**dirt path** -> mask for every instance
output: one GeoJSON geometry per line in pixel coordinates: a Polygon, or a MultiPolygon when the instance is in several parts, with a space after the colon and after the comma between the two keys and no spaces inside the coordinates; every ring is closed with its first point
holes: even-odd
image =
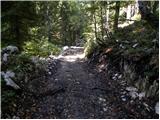
{"type": "Polygon", "coordinates": [[[46,92],[43,96],[43,97],[39,99],[40,103],[37,107],[39,108],[38,113],[34,113],[32,117],[41,118],[106,118],[108,108],[106,102],[106,95],[105,84],[93,73],[87,70],[87,64],[84,59],[78,57],[82,57],[83,51],[77,54],[77,57],[74,53],[74,55],[70,55],[62,56],[58,59],[59,63],[58,69],[56,74],[54,77],[54,79],[50,79],[50,80],[47,85],[47,90],[44,91],[50,91],[48,92],[50,93],[46,92]]]}
{"type": "MultiPolygon", "coordinates": [[[[146,118],[148,113],[145,113],[142,117],[140,113],[144,108],[137,103],[137,100],[134,104],[133,100],[132,103],[128,100],[122,101],[121,95],[124,91],[120,84],[119,85],[117,81],[109,80],[96,71],[97,70],[88,66],[87,62],[83,58],[83,51],[80,47],[80,49],[74,49],[62,54],[62,56],[58,57],[57,61],[57,70],[56,74],[47,74],[47,78],[43,78],[42,80],[35,81],[35,84],[32,83],[30,89],[35,89],[39,95],[35,97],[34,102],[25,109],[30,112],[25,113],[26,118],[55,118],[64,118],[62,119],[69,118],[75,119],[96,118],[102,119],[109,118],[146,118]]],[[[124,99],[129,99],[128,97],[124,99]]]]}

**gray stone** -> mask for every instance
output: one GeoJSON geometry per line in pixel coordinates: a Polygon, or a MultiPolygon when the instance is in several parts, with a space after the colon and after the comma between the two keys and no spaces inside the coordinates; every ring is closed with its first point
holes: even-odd
{"type": "Polygon", "coordinates": [[[6,53],[4,53],[2,59],[2,61],[7,62],[8,59],[6,58],[10,55],[6,53]]]}
{"type": "Polygon", "coordinates": [[[106,99],[99,97],[99,101],[101,101],[105,102],[106,100],[106,99]]]}
{"type": "Polygon", "coordinates": [[[144,96],[145,98],[145,92],[142,92],[138,94],[139,100],[141,100],[144,96]]]}
{"type": "Polygon", "coordinates": [[[137,43],[132,46],[134,48],[138,46],[138,43],[137,43]]]}
{"type": "Polygon", "coordinates": [[[122,98],[122,101],[126,101],[126,98],[122,98]]]}
{"type": "Polygon", "coordinates": [[[133,87],[126,87],[126,90],[129,91],[138,91],[137,88],[133,87]]]}
{"type": "Polygon", "coordinates": [[[107,110],[107,108],[102,108],[104,109],[102,110],[106,112],[107,110]]]}
{"type": "Polygon", "coordinates": [[[133,91],[132,91],[128,93],[130,94],[129,95],[134,99],[138,97],[138,93],[133,91]]]}
{"type": "Polygon", "coordinates": [[[119,74],[118,79],[121,79],[122,77],[122,75],[120,75],[119,74]]]}
{"type": "Polygon", "coordinates": [[[15,46],[9,45],[11,46],[7,46],[6,49],[11,52],[11,53],[19,51],[17,50],[19,49],[15,46]]]}

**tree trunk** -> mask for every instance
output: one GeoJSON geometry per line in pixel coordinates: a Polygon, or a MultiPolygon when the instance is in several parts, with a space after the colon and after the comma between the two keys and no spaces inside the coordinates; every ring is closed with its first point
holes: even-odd
{"type": "Polygon", "coordinates": [[[19,27],[18,18],[19,17],[15,16],[15,26],[14,27],[16,40],[19,42],[20,42],[20,31],[19,27]]]}
{"type": "Polygon", "coordinates": [[[97,33],[97,29],[96,22],[97,24],[96,17],[96,10],[93,15],[94,21],[95,32],[94,30],[96,39],[98,38],[97,33]]]}
{"type": "Polygon", "coordinates": [[[107,8],[106,13],[106,25],[108,29],[109,27],[109,12],[108,1],[107,3],[107,7],[106,10],[107,8]]]}
{"type": "Polygon", "coordinates": [[[138,4],[138,0],[136,0],[135,7],[135,13],[138,14],[139,10],[138,4]]]}
{"type": "Polygon", "coordinates": [[[19,21],[20,23],[19,18],[17,15],[14,15],[12,19],[13,20],[13,24],[12,22],[11,25],[13,29],[13,33],[15,36],[16,42],[17,40],[17,45],[20,50],[22,50],[22,45],[21,47],[22,43],[22,40],[20,40],[21,38],[20,29],[20,25],[19,21]]]}
{"type": "Polygon", "coordinates": [[[68,31],[69,37],[68,35],[69,40],[68,43],[71,47],[73,43],[72,33],[71,26],[68,26],[68,31]]]}
{"type": "Polygon", "coordinates": [[[114,22],[114,31],[115,33],[118,29],[118,21],[119,15],[120,5],[120,1],[116,1],[115,15],[114,22]]]}
{"type": "Polygon", "coordinates": [[[103,10],[102,5],[100,6],[101,10],[101,31],[102,39],[103,41],[104,32],[103,19],[103,10]]]}
{"type": "Polygon", "coordinates": [[[67,46],[67,21],[68,19],[67,14],[65,10],[66,8],[67,10],[67,2],[65,1],[63,1],[61,7],[61,19],[62,17],[61,24],[62,28],[61,29],[61,33],[62,37],[61,35],[63,42],[64,47],[66,44],[67,46]]]}
{"type": "Polygon", "coordinates": [[[128,5],[127,10],[127,18],[125,18],[130,20],[131,18],[131,5],[128,5]]]}
{"type": "Polygon", "coordinates": [[[47,32],[48,36],[48,41],[51,41],[51,24],[50,13],[51,15],[50,7],[48,2],[46,2],[47,6],[46,5],[47,9],[46,14],[47,23],[47,27],[48,33],[47,32]]]}

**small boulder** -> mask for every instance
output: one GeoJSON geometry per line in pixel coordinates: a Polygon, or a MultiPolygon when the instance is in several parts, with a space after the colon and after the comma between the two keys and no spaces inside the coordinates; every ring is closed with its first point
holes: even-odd
{"type": "Polygon", "coordinates": [[[133,87],[126,87],[126,90],[129,91],[138,91],[137,88],[133,87]]]}
{"type": "Polygon", "coordinates": [[[9,54],[5,53],[4,53],[2,57],[2,61],[7,62],[9,54]]]}
{"type": "Polygon", "coordinates": [[[10,51],[10,53],[18,52],[18,48],[15,46],[9,45],[11,46],[7,46],[6,49],[8,51],[10,51]]]}
{"type": "Polygon", "coordinates": [[[15,73],[11,71],[7,71],[6,74],[7,77],[14,78],[15,77],[15,73]]]}
{"type": "Polygon", "coordinates": [[[130,97],[134,99],[138,97],[138,93],[134,91],[130,91],[132,92],[129,92],[129,95],[132,96],[130,97]]]}
{"type": "Polygon", "coordinates": [[[63,49],[64,52],[66,50],[70,48],[68,46],[64,46],[63,49]]]}
{"type": "Polygon", "coordinates": [[[141,100],[144,96],[145,98],[145,92],[142,92],[138,94],[139,100],[141,100]]]}

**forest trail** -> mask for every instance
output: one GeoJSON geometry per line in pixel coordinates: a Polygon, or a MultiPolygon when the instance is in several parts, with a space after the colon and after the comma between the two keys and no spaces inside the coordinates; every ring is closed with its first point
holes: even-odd
{"type": "Polygon", "coordinates": [[[106,101],[105,94],[107,92],[101,89],[97,89],[100,87],[105,86],[98,78],[97,76],[90,72],[86,69],[87,64],[83,58],[83,50],[84,49],[80,48],[75,51],[72,50],[71,54],[63,55],[58,58],[58,68],[56,74],[53,79],[49,79],[48,83],[44,91],[49,91],[49,93],[50,94],[43,94],[43,95],[39,100],[38,108],[39,108],[37,112],[33,114],[33,117],[40,118],[105,118],[106,114],[105,111],[107,111],[106,101]],[[52,94],[55,90],[56,94],[52,94]],[[81,52],[76,52],[79,51],[81,52]]]}
{"type": "MultiPolygon", "coordinates": [[[[83,52],[83,48],[69,48],[62,53],[58,58],[57,56],[57,62],[56,66],[57,68],[56,73],[51,69],[52,74],[47,74],[46,78],[42,78],[30,83],[29,88],[34,92],[36,96],[29,98],[29,97],[23,102],[28,103],[20,108],[24,108],[23,117],[22,115],[22,111],[18,109],[17,116],[24,118],[40,118],[51,119],[55,118],[64,119],[68,118],[77,119],[97,118],[101,119],[101,118],[105,119],[116,118],[138,118],[142,115],[140,113],[142,109],[139,108],[143,107],[137,101],[133,102],[127,101],[128,97],[122,99],[121,97],[124,96],[122,93],[126,93],[123,86],[121,86],[118,82],[108,78],[98,72],[96,68],[89,65],[85,59],[83,52]],[[31,100],[33,101],[31,103],[27,102],[31,100]]],[[[53,68],[51,63],[50,67],[53,68]]]]}
{"type": "MultiPolygon", "coordinates": [[[[41,91],[41,95],[36,101],[36,107],[37,109],[33,112],[32,113],[31,118],[77,118],[75,119],[82,118],[117,118],[117,114],[113,113],[112,111],[113,107],[109,106],[109,102],[113,100],[108,101],[108,97],[107,94],[110,90],[106,87],[110,87],[105,84],[106,83],[96,72],[96,71],[92,69],[87,69],[89,68],[87,63],[83,57],[83,48],[78,48],[74,49],[71,49],[62,55],[58,57],[58,62],[57,71],[55,75],[49,75],[48,78],[49,78],[43,86],[43,90],[38,90],[41,91]]],[[[38,81],[41,82],[43,81],[38,81]]]]}

